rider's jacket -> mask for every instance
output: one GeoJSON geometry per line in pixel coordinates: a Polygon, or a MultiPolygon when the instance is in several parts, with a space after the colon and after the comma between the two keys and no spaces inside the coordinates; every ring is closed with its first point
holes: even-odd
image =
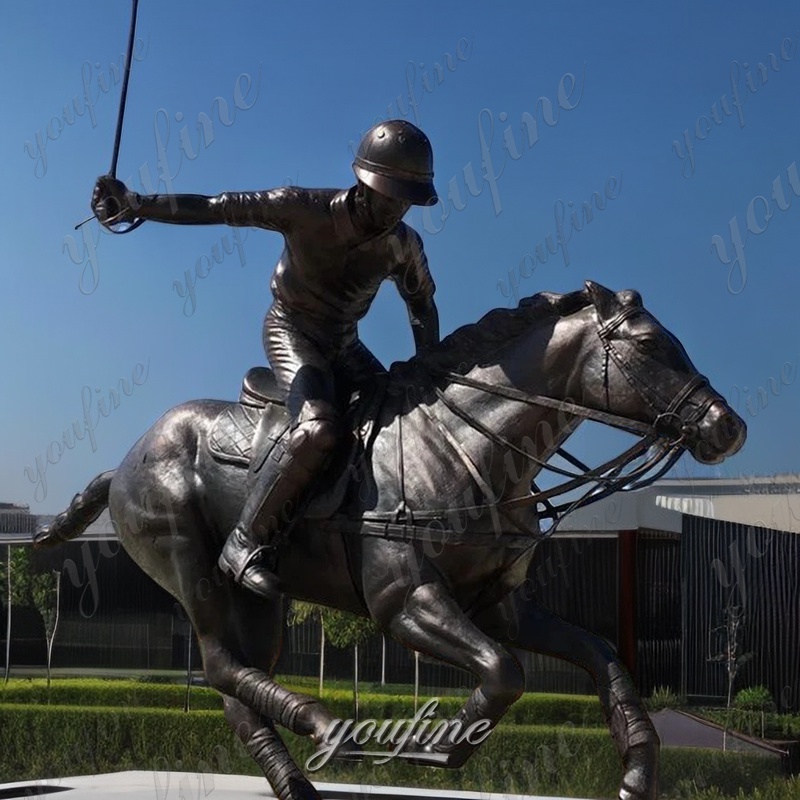
{"type": "MultiPolygon", "coordinates": [[[[210,198],[190,195],[178,195],[179,202],[159,218],[166,222],[186,223],[224,223],[229,225],[258,227],[280,232],[284,236],[285,246],[271,281],[271,291],[284,316],[316,338],[323,337],[330,346],[332,337],[339,342],[351,341],[356,337],[358,321],[366,314],[382,282],[387,279],[393,280],[407,306],[412,326],[421,326],[430,316],[435,288],[419,234],[401,221],[394,228],[366,239],[358,235],[352,224],[353,190],[282,187],[268,191],[225,193],[210,198]]],[[[432,342],[438,338],[437,330],[432,342]]]]}

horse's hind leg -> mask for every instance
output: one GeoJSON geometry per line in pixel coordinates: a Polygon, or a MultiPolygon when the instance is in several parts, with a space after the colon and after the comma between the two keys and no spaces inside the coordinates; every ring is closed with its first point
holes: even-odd
{"type": "Polygon", "coordinates": [[[619,800],[652,800],[657,797],[657,775],[660,743],[656,732],[627,672],[611,648],[603,639],[569,623],[518,592],[476,620],[484,630],[510,646],[551,655],[571,662],[587,671],[593,677],[611,734],[623,763],[624,775],[619,794],[619,800]]]}
{"type": "Polygon", "coordinates": [[[224,696],[225,718],[242,742],[251,758],[260,766],[278,800],[320,800],[320,795],[308,780],[294,761],[271,720],[262,717],[233,697],[224,696]]]}
{"type": "Polygon", "coordinates": [[[240,738],[249,754],[259,765],[279,800],[318,800],[319,796],[292,758],[273,724],[273,719],[296,733],[319,739],[333,717],[317,699],[285,690],[270,677],[280,650],[283,621],[281,600],[265,601],[226,581],[221,581],[215,593],[209,592],[204,601],[195,600],[187,610],[195,623],[206,677],[211,685],[223,694],[226,720],[240,738]]]}
{"type": "MultiPolygon", "coordinates": [[[[319,800],[319,795],[293,760],[270,718],[263,716],[232,696],[223,694],[226,720],[242,742],[249,755],[258,763],[268,780],[276,796],[282,800],[319,800]]],[[[244,592],[238,587],[231,587],[230,639],[237,639],[235,651],[241,662],[259,670],[265,676],[271,675],[280,650],[283,620],[281,601],[266,601],[244,592]]],[[[216,657],[217,650],[212,646],[207,646],[206,651],[210,658],[216,657]]]]}
{"type": "MultiPolygon", "coordinates": [[[[201,605],[219,606],[219,595],[225,595],[225,613],[218,618],[216,610],[212,611],[210,628],[195,624],[206,676],[211,685],[223,694],[233,697],[262,716],[272,720],[299,735],[309,735],[318,744],[334,718],[321,701],[316,698],[288,690],[272,679],[271,673],[280,651],[283,622],[282,599],[264,600],[224,578],[221,587],[201,605]],[[211,602],[215,594],[218,601],[211,602]]],[[[194,621],[198,616],[198,602],[189,612],[194,621]]]]}
{"type": "Polygon", "coordinates": [[[261,768],[280,800],[316,800],[319,796],[293,761],[273,726],[275,720],[298,734],[310,735],[320,740],[333,717],[318,700],[286,690],[269,677],[279,653],[284,620],[280,600],[262,601],[221,576],[217,570],[215,554],[210,551],[203,536],[169,531],[169,522],[151,518],[137,533],[127,531],[126,546],[134,559],[183,605],[195,629],[203,661],[204,673],[211,686],[227,696],[225,716],[261,768]]]}

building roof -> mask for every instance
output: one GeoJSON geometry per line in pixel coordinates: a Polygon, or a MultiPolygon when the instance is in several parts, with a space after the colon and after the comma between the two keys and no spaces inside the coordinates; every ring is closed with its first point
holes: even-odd
{"type": "Polygon", "coordinates": [[[750,526],[800,534],[800,474],[772,476],[749,476],[737,478],[714,478],[670,479],[659,481],[647,488],[631,493],[619,493],[566,517],[560,527],[561,534],[569,532],[597,532],[646,528],[678,533],[682,530],[682,515],[689,515],[750,526]]]}

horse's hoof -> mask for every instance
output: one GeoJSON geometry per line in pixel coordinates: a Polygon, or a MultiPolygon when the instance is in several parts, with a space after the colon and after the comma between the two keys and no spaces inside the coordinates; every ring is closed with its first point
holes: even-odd
{"type": "Polygon", "coordinates": [[[360,761],[364,760],[364,749],[358,744],[350,739],[346,739],[331,748],[323,742],[317,743],[316,750],[317,753],[325,753],[330,752],[329,758],[334,759],[360,761]]]}
{"type": "Polygon", "coordinates": [[[57,544],[62,540],[59,537],[53,533],[51,526],[47,525],[37,530],[33,537],[33,546],[35,549],[44,548],[57,544]]]}
{"type": "Polygon", "coordinates": [[[625,760],[625,773],[619,795],[619,800],[657,800],[658,796],[657,781],[659,757],[659,749],[657,745],[644,744],[631,747],[625,760]]]}
{"type": "Polygon", "coordinates": [[[402,754],[403,760],[415,764],[453,769],[461,767],[467,761],[474,751],[475,747],[466,743],[461,743],[447,747],[436,746],[430,743],[421,744],[416,738],[412,738],[406,745],[402,754]]]}

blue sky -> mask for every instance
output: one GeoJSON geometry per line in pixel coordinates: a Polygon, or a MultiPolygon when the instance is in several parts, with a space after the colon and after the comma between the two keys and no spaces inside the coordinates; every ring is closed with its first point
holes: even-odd
{"type": "MultiPolygon", "coordinates": [[[[758,9],[743,3],[620,4],[612,11],[588,4],[376,3],[158,3],[142,0],[118,173],[134,189],[212,194],[292,183],[314,187],[351,185],[352,148],[377,117],[402,116],[422,126],[433,144],[440,204],[426,218],[415,209],[406,219],[421,232],[435,279],[443,333],[534,291],[573,291],[588,277],[614,289],[638,288],[650,310],[681,339],[696,364],[749,422],[746,449],[720,469],[730,475],[800,471],[798,340],[800,145],[800,8],[785,2],[758,9]],[[568,247],[537,260],[562,214],[568,247]],[[577,232],[569,226],[569,211],[592,202],[594,217],[577,232]],[[196,125],[206,119],[206,140],[196,125]]],[[[275,233],[211,227],[182,228],[148,223],[127,237],[108,236],[93,222],[76,232],[72,226],[86,215],[94,179],[109,168],[120,88],[110,64],[119,64],[128,33],[129,4],[73,2],[0,5],[0,64],[4,117],[0,132],[4,185],[0,201],[2,272],[0,357],[5,377],[0,400],[0,500],[28,503],[37,512],[56,512],[98,472],[115,467],[133,443],[167,408],[194,397],[234,398],[247,367],[264,362],[260,325],[270,301],[268,281],[283,244],[275,233]],[[85,408],[95,421],[94,442],[86,437],[59,454],[49,446],[84,416],[85,408]],[[118,406],[100,415],[112,388],[121,394],[118,406]],[[205,274],[212,252],[225,256],[205,274]]],[[[412,355],[412,339],[402,302],[388,285],[361,326],[361,336],[386,364],[412,355]]],[[[588,458],[608,458],[615,445],[605,433],[579,433],[578,446],[588,458]]],[[[682,462],[676,475],[716,474],[682,462]]]]}

